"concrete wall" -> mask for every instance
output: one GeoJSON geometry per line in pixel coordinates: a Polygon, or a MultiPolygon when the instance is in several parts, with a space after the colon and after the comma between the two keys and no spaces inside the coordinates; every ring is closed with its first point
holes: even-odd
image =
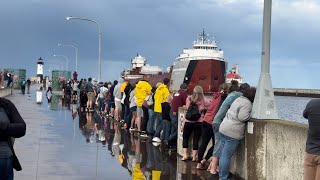
{"type": "MultiPolygon", "coordinates": [[[[282,180],[286,179],[295,180],[299,180],[303,179],[303,165],[305,150],[305,146],[307,135],[308,125],[299,123],[282,120],[257,120],[248,123],[246,131],[246,136],[242,141],[236,153],[233,157],[230,169],[231,173],[236,175],[244,179],[253,180],[282,180]]],[[[180,133],[181,120],[185,117],[182,113],[179,120],[178,149],[178,153],[182,156],[182,133],[180,133]]],[[[184,108],[178,109],[181,113],[185,112],[184,108]]],[[[190,153],[191,149],[189,145],[190,153]]],[[[211,144],[207,146],[210,147],[211,144]]]]}
{"type": "Polygon", "coordinates": [[[4,88],[0,89],[0,97],[4,97],[12,94],[12,87],[7,87],[9,88],[4,88]]]}
{"type": "Polygon", "coordinates": [[[260,120],[253,122],[253,133],[247,133],[246,136],[247,157],[248,165],[247,167],[248,171],[248,180],[254,180],[258,179],[265,180],[281,180],[286,179],[295,180],[299,180],[303,179],[303,165],[308,126],[305,124],[280,120],[260,120]]]}

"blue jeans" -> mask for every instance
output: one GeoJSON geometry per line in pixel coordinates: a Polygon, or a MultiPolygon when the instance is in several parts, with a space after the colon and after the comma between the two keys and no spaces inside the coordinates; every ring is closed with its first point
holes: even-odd
{"type": "Polygon", "coordinates": [[[161,140],[162,139],[163,139],[167,141],[168,143],[169,139],[171,130],[171,122],[167,120],[163,120],[162,123],[163,131],[161,140]]]}
{"type": "Polygon", "coordinates": [[[104,111],[105,107],[104,98],[99,97],[99,109],[101,112],[104,111]]]}
{"type": "Polygon", "coordinates": [[[170,111],[171,124],[171,128],[170,133],[169,142],[173,144],[176,144],[177,138],[178,123],[177,119],[178,121],[177,115],[172,115],[174,114],[170,111]]]}
{"type": "Polygon", "coordinates": [[[163,125],[162,118],[162,114],[160,113],[155,112],[155,114],[154,112],[156,119],[157,117],[157,121],[156,130],[155,137],[159,137],[160,139],[160,134],[162,130],[163,126],[162,123],[163,125]]]}
{"type": "Polygon", "coordinates": [[[156,115],[152,109],[148,109],[149,117],[149,121],[147,125],[147,132],[150,133],[154,134],[154,122],[156,118],[156,115]]]}
{"type": "Polygon", "coordinates": [[[0,158],[0,179],[3,180],[13,180],[14,176],[13,171],[13,158],[11,157],[9,158],[0,158]]]}
{"type": "Polygon", "coordinates": [[[215,157],[219,158],[221,154],[222,149],[221,145],[220,134],[219,130],[220,124],[213,123],[212,126],[215,139],[215,143],[213,153],[212,155],[215,157]]]}
{"type": "Polygon", "coordinates": [[[219,174],[220,180],[227,180],[229,175],[229,170],[231,159],[238,146],[240,142],[240,140],[234,139],[225,135],[224,136],[221,132],[220,134],[220,137],[222,149],[220,158],[219,163],[219,174]]]}

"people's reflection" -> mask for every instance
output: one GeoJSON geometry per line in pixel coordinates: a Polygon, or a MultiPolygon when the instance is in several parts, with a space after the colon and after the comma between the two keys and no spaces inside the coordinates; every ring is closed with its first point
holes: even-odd
{"type": "Polygon", "coordinates": [[[160,146],[154,146],[153,153],[154,151],[154,169],[152,171],[152,178],[158,180],[160,180],[161,173],[162,159],[162,155],[160,151],[160,146]]]}
{"type": "Polygon", "coordinates": [[[98,134],[97,138],[97,142],[101,142],[104,146],[106,143],[106,128],[105,119],[97,113],[95,112],[94,111],[94,116],[96,131],[97,136],[98,134]]]}
{"type": "Polygon", "coordinates": [[[112,156],[114,156],[112,150],[112,146],[115,132],[113,128],[113,126],[111,129],[111,124],[112,124],[109,120],[108,122],[106,117],[105,119],[106,123],[105,133],[106,132],[105,134],[107,143],[108,145],[108,149],[110,152],[112,156]]]}
{"type": "Polygon", "coordinates": [[[87,122],[85,126],[84,133],[85,133],[84,135],[86,139],[86,142],[89,143],[93,143],[95,138],[94,135],[96,129],[95,122],[93,119],[93,114],[91,113],[86,113],[86,116],[87,122]]]}
{"type": "Polygon", "coordinates": [[[48,105],[49,104],[51,104],[52,94],[50,93],[46,95],[48,105]]]}
{"type": "Polygon", "coordinates": [[[78,113],[78,109],[77,104],[72,104],[71,106],[71,110],[72,118],[75,119],[75,117],[76,117],[78,113]]]}
{"type": "Polygon", "coordinates": [[[83,133],[86,123],[87,123],[86,114],[87,113],[80,112],[80,108],[78,108],[79,120],[79,128],[83,134],[85,133],[83,133]]]}

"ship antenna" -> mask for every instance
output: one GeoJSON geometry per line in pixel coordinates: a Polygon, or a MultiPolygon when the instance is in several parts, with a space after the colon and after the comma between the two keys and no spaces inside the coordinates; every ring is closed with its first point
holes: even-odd
{"type": "Polygon", "coordinates": [[[203,27],[202,40],[203,45],[204,44],[204,40],[205,36],[204,28],[203,27]]]}

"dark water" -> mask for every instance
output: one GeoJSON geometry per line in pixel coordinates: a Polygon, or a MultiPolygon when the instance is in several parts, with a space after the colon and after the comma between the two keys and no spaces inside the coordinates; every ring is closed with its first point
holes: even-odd
{"type": "Polygon", "coordinates": [[[46,97],[43,92],[43,102],[40,106],[41,111],[45,112],[49,116],[55,117],[49,124],[44,124],[44,128],[56,134],[56,142],[51,142],[62,146],[54,156],[60,161],[68,162],[69,173],[62,176],[69,176],[75,179],[108,179],[112,180],[141,179],[163,179],[167,180],[180,179],[218,179],[217,175],[211,175],[204,170],[200,171],[195,169],[196,164],[191,162],[182,162],[174,151],[166,150],[163,145],[157,146],[153,145],[150,139],[142,139],[138,136],[129,132],[110,120],[100,116],[96,113],[91,113],[81,112],[78,104],[73,104],[70,99],[64,99],[62,96],[56,95],[46,97]]]}
{"type": "Polygon", "coordinates": [[[307,123],[307,120],[303,118],[302,114],[304,109],[305,109],[307,103],[314,98],[303,97],[299,97],[279,96],[275,96],[276,101],[278,109],[279,117],[279,118],[283,120],[287,120],[294,121],[302,123],[307,123]]]}

